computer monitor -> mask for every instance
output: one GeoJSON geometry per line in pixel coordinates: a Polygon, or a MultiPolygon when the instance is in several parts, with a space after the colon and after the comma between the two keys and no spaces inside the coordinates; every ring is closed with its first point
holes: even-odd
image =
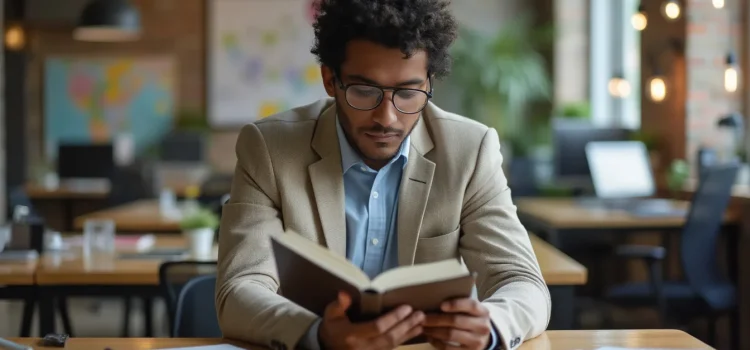
{"type": "Polygon", "coordinates": [[[655,184],[646,147],[641,141],[620,141],[618,142],[589,142],[586,147],[586,153],[591,173],[596,196],[600,198],[615,199],[621,199],[647,197],[655,195],[655,184]]]}
{"type": "Polygon", "coordinates": [[[591,187],[591,175],[586,155],[586,145],[591,142],[600,141],[625,141],[630,139],[631,131],[623,128],[609,128],[597,127],[587,120],[554,120],[553,125],[553,134],[554,156],[553,155],[555,181],[562,184],[578,185],[591,187]]]}
{"type": "Polygon", "coordinates": [[[115,167],[114,160],[113,144],[60,144],[58,147],[58,155],[57,162],[58,176],[62,179],[84,179],[88,178],[93,179],[110,178],[115,167]]]}

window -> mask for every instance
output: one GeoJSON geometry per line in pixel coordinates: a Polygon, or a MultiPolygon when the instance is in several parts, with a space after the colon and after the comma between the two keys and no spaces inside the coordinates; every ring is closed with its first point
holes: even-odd
{"type": "Polygon", "coordinates": [[[609,127],[623,127],[633,129],[640,129],[640,101],[641,97],[640,66],[640,32],[633,27],[630,20],[638,5],[639,0],[590,0],[590,52],[591,56],[590,89],[592,116],[594,122],[599,125],[609,127]],[[626,97],[621,98],[612,96],[608,88],[611,78],[620,76],[629,84],[629,92],[626,97]]]}

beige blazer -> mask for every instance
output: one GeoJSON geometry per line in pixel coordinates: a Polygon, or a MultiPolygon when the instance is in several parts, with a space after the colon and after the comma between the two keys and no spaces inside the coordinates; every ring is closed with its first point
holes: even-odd
{"type": "MultiPolygon", "coordinates": [[[[244,126],[236,145],[237,162],[230,200],[223,210],[219,240],[218,276],[216,302],[219,321],[224,336],[278,349],[292,349],[318,317],[277,294],[279,285],[269,236],[282,231],[295,231],[345,257],[346,237],[343,176],[333,100],[326,99],[244,126]]],[[[550,314],[550,296],[525,229],[519,221],[502,168],[502,159],[497,132],[479,123],[444,111],[430,103],[412,132],[408,161],[401,180],[397,221],[399,264],[406,265],[462,257],[468,268],[477,273],[477,297],[488,307],[505,349],[511,349],[546,330],[550,314]]]]}

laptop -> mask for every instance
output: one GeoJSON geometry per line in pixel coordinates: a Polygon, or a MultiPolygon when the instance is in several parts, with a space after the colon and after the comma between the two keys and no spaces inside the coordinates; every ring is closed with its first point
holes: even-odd
{"type": "Polygon", "coordinates": [[[647,150],[644,144],[638,141],[601,141],[599,142],[589,142],[586,146],[586,155],[590,170],[596,198],[582,199],[579,204],[586,207],[624,210],[635,216],[646,217],[685,216],[687,211],[683,208],[674,208],[671,201],[664,199],[652,198],[656,193],[656,185],[652,172],[647,150]]]}

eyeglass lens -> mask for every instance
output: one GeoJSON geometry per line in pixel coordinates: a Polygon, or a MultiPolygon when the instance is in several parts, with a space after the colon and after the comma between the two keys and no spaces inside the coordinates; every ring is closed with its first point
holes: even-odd
{"type": "MultiPolygon", "coordinates": [[[[384,97],[384,91],[377,87],[365,85],[350,85],[346,91],[346,98],[349,105],[356,109],[367,110],[373,109],[379,105],[384,97]]],[[[395,107],[400,111],[404,113],[415,113],[421,111],[427,103],[428,96],[425,92],[416,90],[396,90],[393,95],[393,102],[395,107]]]]}

